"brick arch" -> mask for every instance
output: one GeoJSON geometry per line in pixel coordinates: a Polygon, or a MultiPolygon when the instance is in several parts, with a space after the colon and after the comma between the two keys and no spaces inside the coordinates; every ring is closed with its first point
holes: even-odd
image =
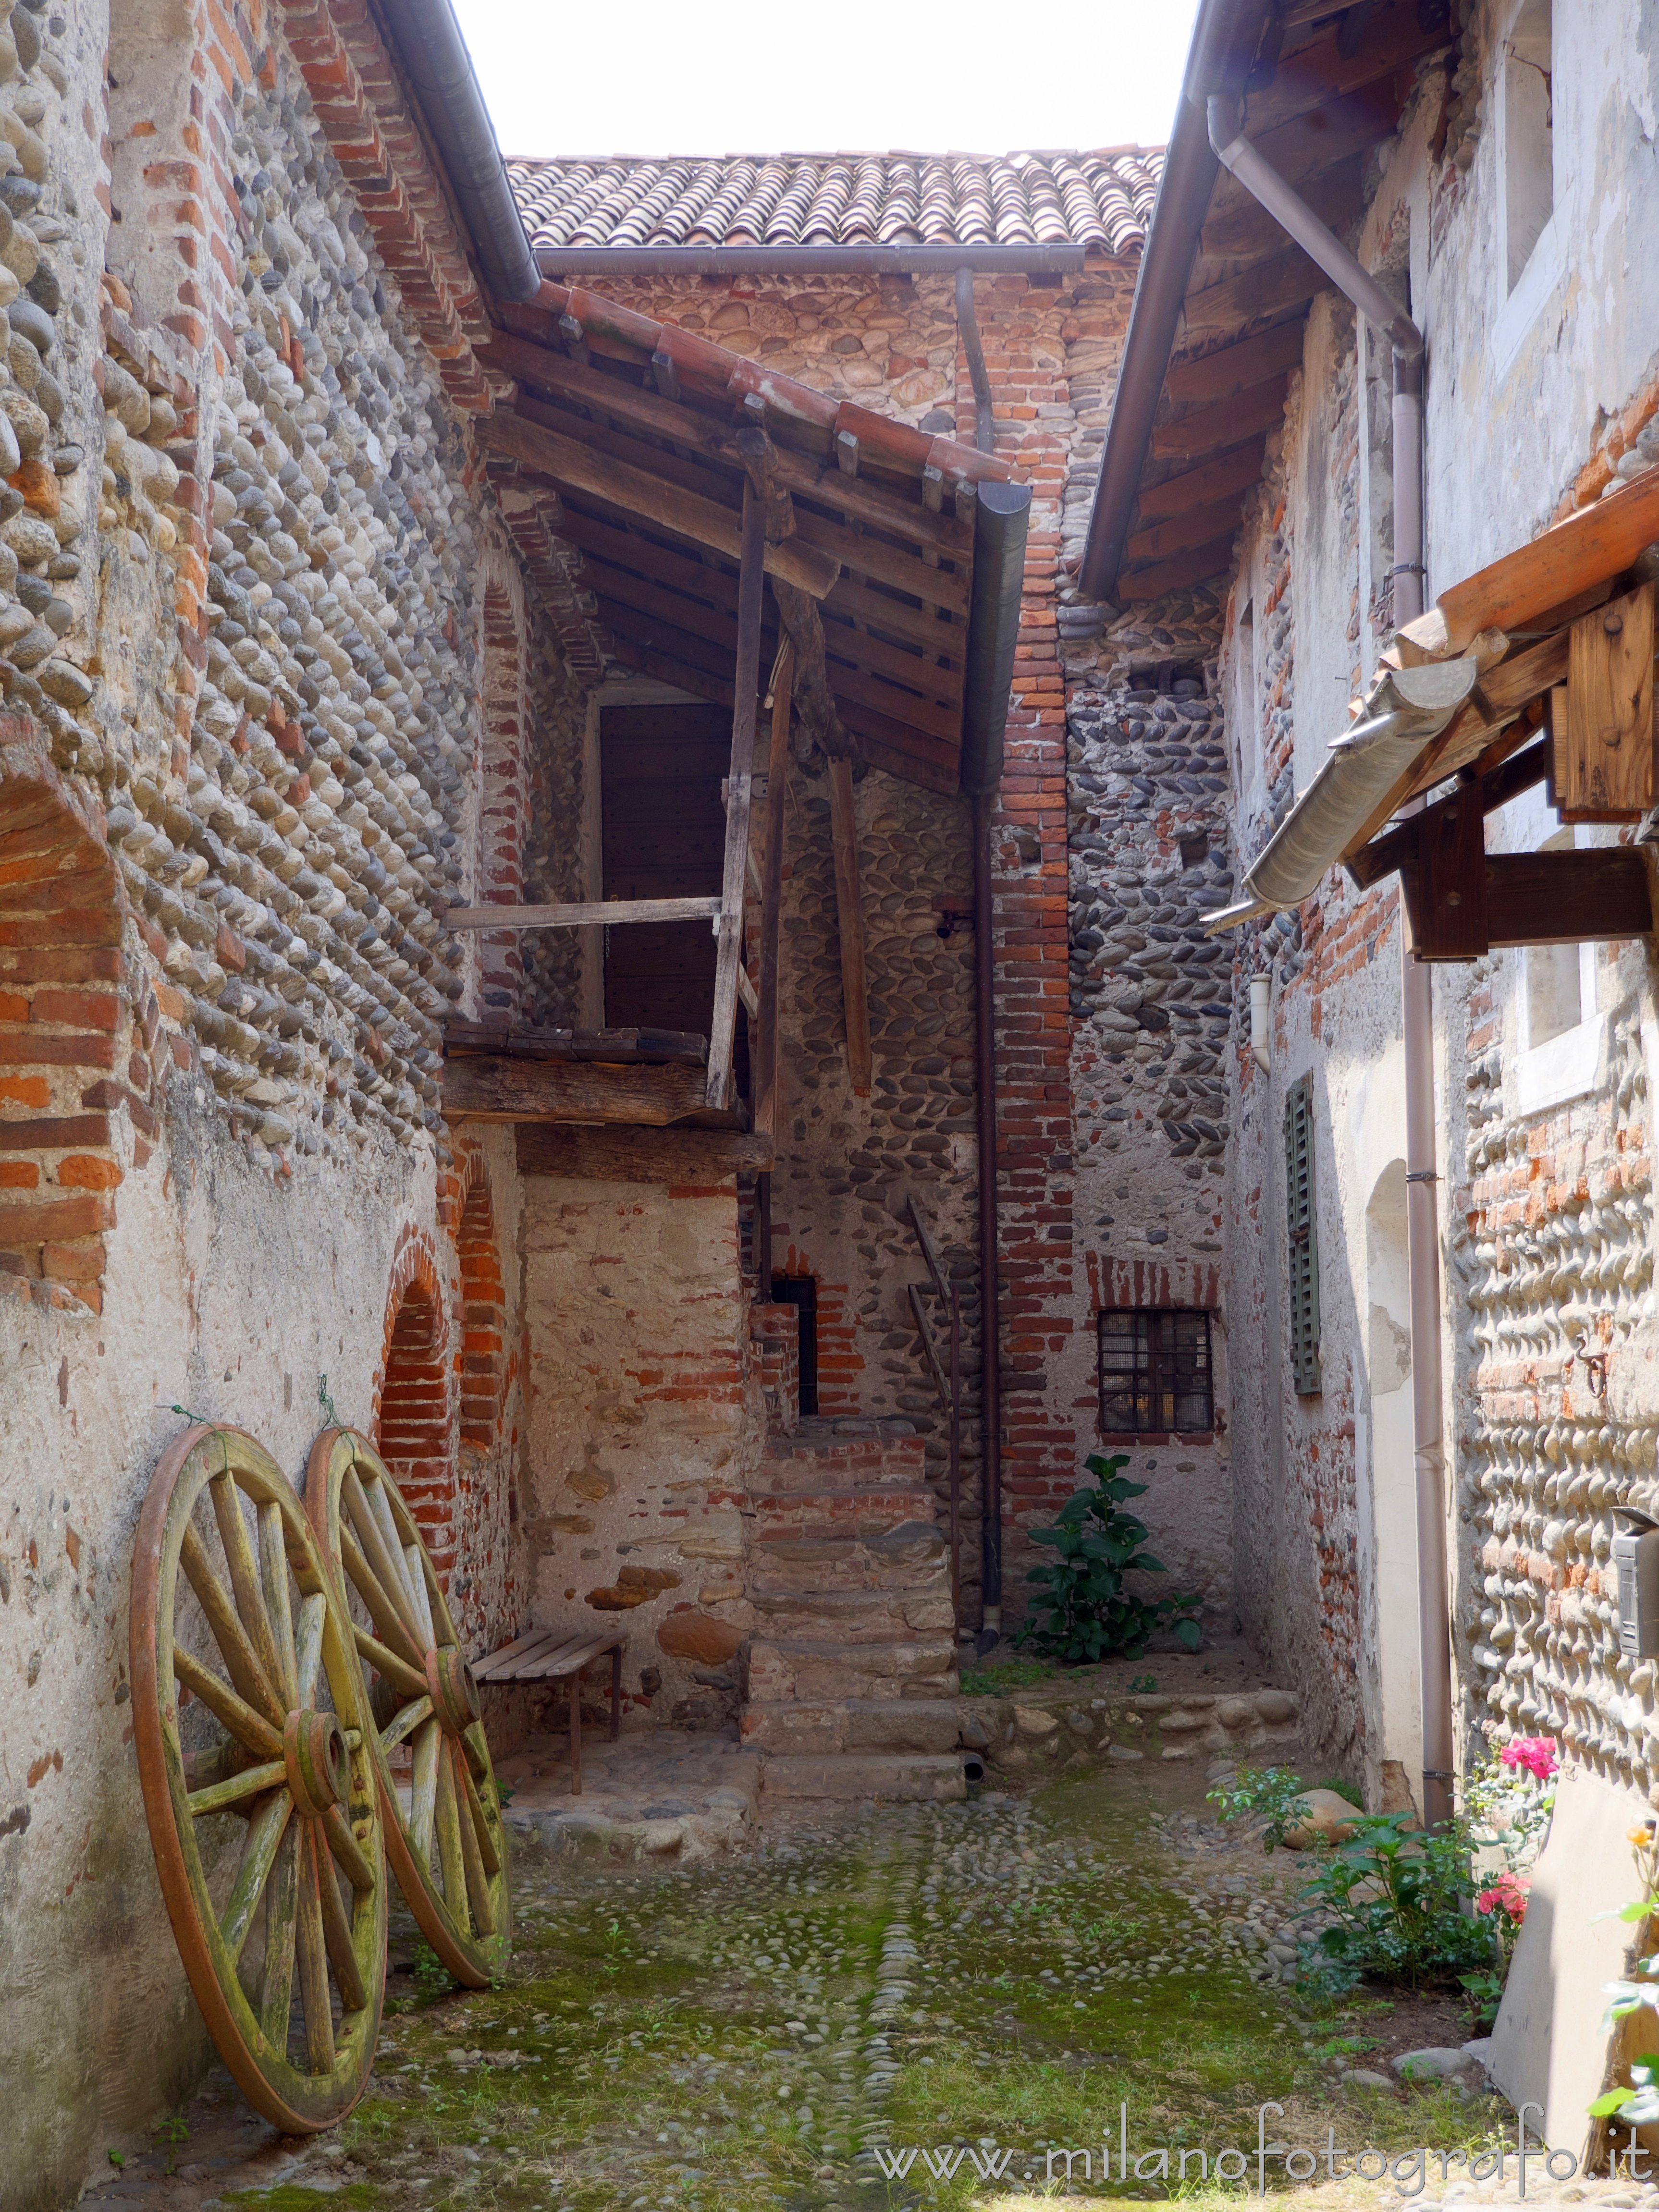
{"type": "Polygon", "coordinates": [[[483,1160],[473,1154],[465,1160],[462,1200],[455,1234],[460,1279],[461,1322],[459,1432],[462,1442],[488,1450],[500,1437],[507,1383],[506,1295],[489,1174],[483,1160]]]}
{"type": "Polygon", "coordinates": [[[421,1528],[438,1572],[447,1577],[454,1559],[456,1502],[453,1407],[449,1380],[448,1332],[444,1295],[431,1243],[418,1232],[408,1236],[394,1263],[386,1313],[381,1377],[376,1401],[376,1443],[421,1528]]]}
{"type": "Polygon", "coordinates": [[[131,1044],[121,944],[126,902],[100,824],[45,758],[23,741],[30,726],[21,715],[0,712],[0,1285],[24,1286],[52,1304],[101,1308],[106,1231],[115,1224],[114,1192],[123,1176],[112,1145],[111,1115],[124,1103],[149,1127],[148,1108],[122,1085],[131,1044]]]}

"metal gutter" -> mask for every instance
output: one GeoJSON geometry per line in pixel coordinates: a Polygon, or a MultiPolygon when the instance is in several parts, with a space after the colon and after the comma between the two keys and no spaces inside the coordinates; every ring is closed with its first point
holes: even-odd
{"type": "Polygon", "coordinates": [[[528,301],[537,296],[541,279],[470,57],[449,0],[381,0],[378,18],[399,64],[416,95],[488,290],[502,301],[528,301]]]}
{"type": "Polygon", "coordinates": [[[1079,576],[1083,594],[1095,599],[1109,599],[1115,587],[1167,369],[1180,325],[1188,285],[1219,167],[1206,127],[1205,104],[1213,91],[1237,96],[1275,19],[1271,0],[1206,0],[1194,30],[1183,89],[1143,254],[1079,576]]]}
{"type": "Polygon", "coordinates": [[[980,483],[975,507],[975,545],[964,681],[961,780],[963,791],[975,796],[995,789],[1003,770],[1003,744],[1020,619],[1025,550],[1033,493],[1031,485],[988,480],[980,483]]]}
{"type": "Polygon", "coordinates": [[[803,274],[949,274],[964,267],[979,273],[1082,273],[1088,249],[1081,246],[1032,244],[1013,246],[920,244],[861,246],[793,245],[744,246],[536,247],[534,257],[542,274],[556,281],[565,276],[763,275],[798,271],[803,274]]]}

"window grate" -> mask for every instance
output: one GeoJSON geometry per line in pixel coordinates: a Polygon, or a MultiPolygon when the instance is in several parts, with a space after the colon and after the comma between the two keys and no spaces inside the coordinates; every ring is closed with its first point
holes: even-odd
{"type": "Polygon", "coordinates": [[[1300,1395],[1318,1395],[1323,1388],[1320,1356],[1320,1317],[1311,1079],[1304,1076],[1291,1087],[1285,1101],[1285,1125],[1291,1352],[1295,1390],[1300,1395]]]}
{"type": "Polygon", "coordinates": [[[1208,1433],[1214,1429],[1214,1413],[1209,1313],[1195,1310],[1121,1310],[1102,1311],[1098,1316],[1099,1378],[1102,1427],[1109,1434],[1208,1433]]]}

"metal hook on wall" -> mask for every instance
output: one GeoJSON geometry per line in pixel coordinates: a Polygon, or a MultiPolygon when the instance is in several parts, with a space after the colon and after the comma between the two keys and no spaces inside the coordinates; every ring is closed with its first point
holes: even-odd
{"type": "Polygon", "coordinates": [[[1587,1349],[1587,1338],[1582,1333],[1573,1340],[1575,1349],[1574,1358],[1567,1364],[1581,1364],[1585,1367],[1587,1383],[1591,1397],[1598,1399],[1604,1398],[1607,1393],[1608,1361],[1607,1353],[1592,1354],[1587,1349]]]}

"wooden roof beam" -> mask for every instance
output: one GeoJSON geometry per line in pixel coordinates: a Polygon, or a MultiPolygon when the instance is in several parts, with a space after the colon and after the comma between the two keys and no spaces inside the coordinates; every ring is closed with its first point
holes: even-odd
{"type": "Polygon", "coordinates": [[[1119,598],[1135,604],[1160,597],[1166,592],[1200,581],[1224,571],[1230,563],[1235,532],[1231,531],[1198,549],[1139,571],[1126,569],[1120,577],[1117,588],[1119,598]]]}
{"type": "Polygon", "coordinates": [[[1301,365],[1305,338],[1304,324],[1297,319],[1197,357],[1172,364],[1164,381],[1165,396],[1172,402],[1194,404],[1220,400],[1301,365]]]}
{"type": "Polygon", "coordinates": [[[1249,434],[1277,427],[1283,416],[1288,379],[1283,373],[1234,396],[1158,426],[1153,432],[1150,450],[1151,459],[1195,459],[1234,445],[1249,434]]]}
{"type": "Polygon", "coordinates": [[[1139,497],[1139,520],[1142,525],[1212,503],[1231,492],[1243,492],[1259,480],[1265,448],[1265,440],[1259,435],[1231,453],[1223,454],[1195,469],[1141,489],[1139,497]]]}
{"type": "Polygon", "coordinates": [[[1444,26],[1425,30],[1419,26],[1416,0],[1392,0],[1373,20],[1355,52],[1344,54],[1340,28],[1334,27],[1291,54],[1282,57],[1270,84],[1249,96],[1245,118],[1246,132],[1254,142],[1302,114],[1329,104],[1379,80],[1392,77],[1418,60],[1448,46],[1450,39],[1444,26]]]}

